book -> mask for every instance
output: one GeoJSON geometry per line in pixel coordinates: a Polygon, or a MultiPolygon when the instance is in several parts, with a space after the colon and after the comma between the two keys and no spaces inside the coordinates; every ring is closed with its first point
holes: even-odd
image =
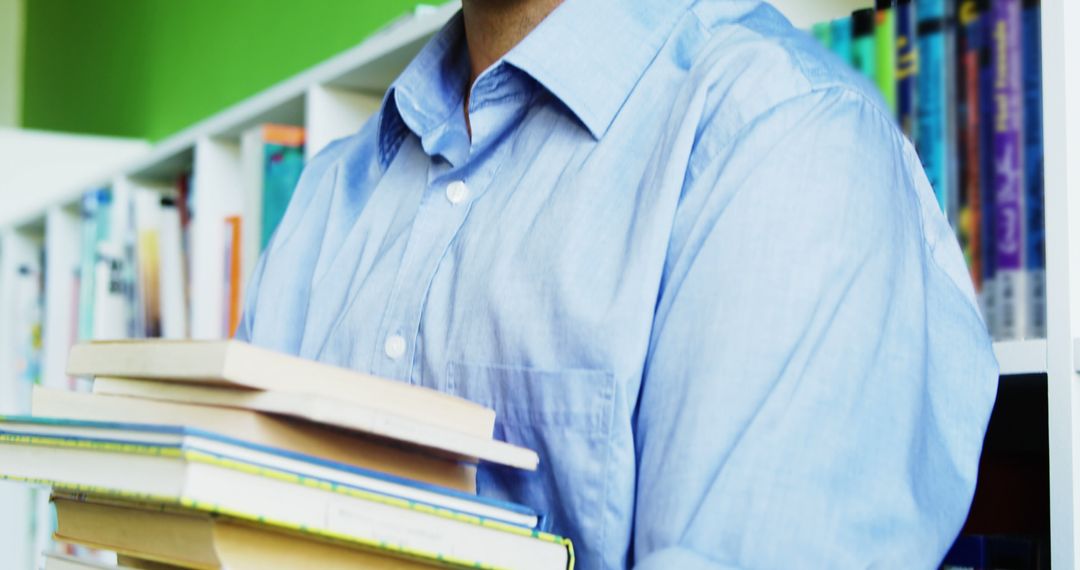
{"type": "Polygon", "coordinates": [[[854,11],[851,16],[852,22],[852,38],[851,42],[852,66],[870,81],[876,84],[877,77],[876,68],[876,42],[874,34],[874,26],[876,14],[872,7],[854,11]]]}
{"type": "Polygon", "coordinates": [[[306,135],[304,127],[280,124],[264,124],[245,132],[241,141],[244,192],[243,201],[243,228],[240,249],[242,251],[240,273],[242,280],[249,279],[258,259],[283,216],[305,164],[304,158],[306,135]]]}
{"type": "Polygon", "coordinates": [[[918,46],[920,61],[920,72],[918,76],[918,104],[917,147],[928,178],[936,194],[940,207],[951,221],[955,220],[954,211],[955,190],[950,187],[950,149],[949,132],[950,82],[951,78],[947,32],[949,24],[946,0],[923,0],[917,3],[918,33],[918,46]]]}
{"type": "Polygon", "coordinates": [[[874,33],[875,51],[875,70],[876,84],[888,108],[894,117],[897,113],[897,43],[896,0],[876,0],[874,33]]]}
{"type": "Polygon", "coordinates": [[[1026,307],[1024,300],[1026,293],[1025,241],[1024,176],[1024,137],[1021,21],[1021,0],[994,0],[991,10],[991,38],[993,62],[993,132],[992,145],[994,160],[993,186],[994,190],[996,297],[998,336],[1003,339],[1016,339],[1022,336],[1026,328],[1026,307]]]}
{"type": "Polygon", "coordinates": [[[919,71],[919,61],[917,45],[917,27],[915,3],[911,0],[900,0],[895,7],[896,47],[896,105],[897,121],[905,135],[914,143],[917,139],[917,79],[919,71]]]}
{"type": "Polygon", "coordinates": [[[831,49],[842,61],[852,64],[852,20],[850,16],[846,16],[835,19],[831,23],[831,49]]]}
{"type": "Polygon", "coordinates": [[[32,415],[36,417],[123,423],[181,425],[209,432],[225,433],[237,439],[263,446],[276,448],[460,491],[475,494],[475,466],[419,453],[383,440],[358,436],[354,433],[330,428],[309,422],[288,419],[241,409],[192,405],[100,394],[83,394],[37,387],[32,396],[32,415]]]}
{"type": "Polygon", "coordinates": [[[982,152],[980,168],[982,192],[980,198],[982,228],[980,234],[982,245],[982,290],[979,296],[980,307],[985,321],[993,337],[1000,338],[998,321],[999,313],[997,309],[996,226],[996,203],[994,177],[995,173],[995,158],[993,149],[994,127],[994,71],[992,47],[992,24],[990,10],[991,0],[983,0],[979,5],[981,9],[982,44],[979,75],[980,129],[982,152]]]}
{"type": "Polygon", "coordinates": [[[134,189],[135,235],[136,251],[138,312],[136,313],[138,325],[137,336],[152,338],[161,336],[160,232],[161,216],[160,195],[153,190],[142,188],[134,189]]]}
{"type": "Polygon", "coordinates": [[[412,509],[421,512],[444,512],[466,520],[479,519],[533,529],[541,520],[532,509],[413,480],[238,439],[232,436],[181,426],[11,416],[0,418],[0,456],[13,462],[3,466],[0,477],[20,481],[39,481],[61,488],[127,497],[149,497],[166,501],[202,501],[221,506],[254,509],[267,499],[281,504],[261,506],[259,510],[314,522],[335,512],[348,513],[380,504],[412,509]]]}
{"type": "Polygon", "coordinates": [[[265,161],[265,172],[261,230],[259,243],[260,251],[266,247],[283,216],[304,168],[304,153],[305,133],[303,128],[278,125],[266,125],[263,130],[265,161]]]}
{"type": "Polygon", "coordinates": [[[981,134],[980,59],[983,48],[983,11],[978,0],[961,0],[958,6],[957,21],[958,28],[957,55],[957,89],[958,155],[961,163],[959,192],[965,197],[957,226],[958,238],[968,266],[976,292],[980,294],[983,290],[982,237],[981,232],[983,213],[981,199],[982,190],[983,138],[981,134]]]}
{"type": "Polygon", "coordinates": [[[811,32],[817,41],[823,46],[829,49],[832,49],[832,26],[827,22],[819,22],[812,25],[811,32]]]}
{"type": "Polygon", "coordinates": [[[203,405],[244,409],[290,417],[338,428],[342,428],[412,446],[419,446],[430,452],[455,460],[471,462],[482,460],[529,470],[535,469],[538,463],[536,452],[494,440],[489,437],[480,437],[445,426],[433,425],[421,419],[407,418],[372,407],[318,395],[268,391],[226,389],[176,383],[156,382],[97,376],[94,383],[94,393],[203,405]]]}
{"type": "Polygon", "coordinates": [[[223,256],[224,264],[223,274],[225,279],[223,288],[224,296],[222,303],[224,309],[222,329],[222,335],[225,339],[234,337],[240,322],[242,311],[243,276],[242,267],[243,245],[242,237],[243,227],[242,216],[227,216],[225,220],[223,256]]]}
{"type": "Polygon", "coordinates": [[[1025,150],[1025,205],[1026,239],[1025,264],[1027,272],[1026,314],[1027,318],[1024,336],[1028,338],[1045,338],[1047,333],[1046,270],[1045,245],[1043,127],[1042,100],[1042,76],[1041,11],[1040,0],[1024,0],[1022,15],[1022,58],[1024,101],[1023,105],[1025,150]]]}
{"type": "Polygon", "coordinates": [[[495,411],[463,399],[398,381],[385,379],[273,351],[236,340],[216,341],[150,340],[92,342],[75,344],[69,356],[68,373],[77,376],[104,376],[176,382],[207,386],[239,388],[326,397],[484,438],[490,438],[494,427],[495,411]]]}
{"type": "MultiPolygon", "coordinates": [[[[421,561],[379,554],[379,548],[362,549],[296,531],[292,532],[255,525],[241,520],[213,515],[191,509],[180,509],[149,505],[124,505],[57,494],[53,499],[58,515],[57,537],[67,541],[110,549],[133,557],[155,560],[166,568],[224,569],[235,570],[290,570],[298,568],[315,568],[327,570],[365,568],[421,569],[430,567],[421,561]]],[[[77,566],[69,570],[85,570],[77,566]]],[[[146,570],[154,567],[141,566],[146,570]]]]}
{"type": "MultiPolygon", "coordinates": [[[[377,487],[378,475],[353,469],[333,469],[321,461],[258,448],[218,435],[177,428],[139,426],[89,427],[90,422],[44,422],[27,419],[8,419],[0,436],[0,461],[5,479],[51,485],[55,490],[99,496],[119,501],[181,506],[226,515],[280,528],[303,530],[369,545],[399,545],[403,551],[425,553],[479,566],[552,568],[568,566],[571,545],[564,539],[504,520],[512,516],[537,518],[524,507],[471,496],[459,501],[472,509],[499,513],[491,518],[400,497],[377,487]],[[93,429],[122,431],[107,438],[90,436],[93,429]]],[[[380,481],[387,486],[394,483],[386,478],[380,481]]]]}
{"type": "Polygon", "coordinates": [[[188,317],[186,289],[187,279],[185,265],[182,222],[176,199],[170,196],[162,196],[160,200],[160,215],[159,246],[161,338],[179,339],[188,338],[188,317]]]}

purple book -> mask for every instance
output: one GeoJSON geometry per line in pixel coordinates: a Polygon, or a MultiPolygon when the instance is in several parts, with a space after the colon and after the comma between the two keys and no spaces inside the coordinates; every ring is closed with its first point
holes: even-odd
{"type": "Polygon", "coordinates": [[[995,218],[996,237],[995,242],[997,278],[998,336],[1002,339],[1020,338],[1026,327],[1026,300],[1024,249],[1025,232],[1024,185],[1024,135],[1022,61],[1022,0],[993,0],[991,30],[993,81],[993,134],[995,218]]]}

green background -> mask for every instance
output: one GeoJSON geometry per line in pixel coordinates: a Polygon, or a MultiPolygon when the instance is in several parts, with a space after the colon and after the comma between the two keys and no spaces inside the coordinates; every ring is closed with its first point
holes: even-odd
{"type": "Polygon", "coordinates": [[[135,137],[159,140],[354,45],[382,25],[412,9],[416,0],[25,0],[26,33],[22,125],[27,128],[135,137]]]}

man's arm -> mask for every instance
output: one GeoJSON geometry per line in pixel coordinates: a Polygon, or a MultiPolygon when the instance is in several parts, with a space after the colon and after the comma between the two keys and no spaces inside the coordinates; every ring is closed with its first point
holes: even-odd
{"type": "Polygon", "coordinates": [[[915,157],[880,110],[852,91],[838,88],[814,92],[782,104],[744,126],[737,137],[717,144],[719,151],[692,164],[674,229],[634,426],[639,466],[633,557],[638,568],[795,568],[935,567],[962,525],[972,496],[983,435],[996,390],[997,368],[954,237],[941,216],[922,216],[937,205],[915,157]]]}

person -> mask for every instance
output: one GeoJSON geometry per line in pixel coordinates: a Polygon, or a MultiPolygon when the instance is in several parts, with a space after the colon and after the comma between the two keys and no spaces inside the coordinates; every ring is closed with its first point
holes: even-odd
{"type": "Polygon", "coordinates": [[[332,144],[307,166],[281,224],[255,271],[238,336],[258,345],[459,395],[497,411],[496,437],[539,451],[542,466],[534,473],[481,465],[478,492],[526,504],[550,516],[553,531],[573,538],[581,569],[926,568],[937,566],[965,519],[973,493],[983,436],[996,393],[997,366],[958,246],[913,151],[869,86],[766,3],[738,0],[464,0],[462,10],[429,42],[390,87],[380,111],[356,134],[332,144]]]}

